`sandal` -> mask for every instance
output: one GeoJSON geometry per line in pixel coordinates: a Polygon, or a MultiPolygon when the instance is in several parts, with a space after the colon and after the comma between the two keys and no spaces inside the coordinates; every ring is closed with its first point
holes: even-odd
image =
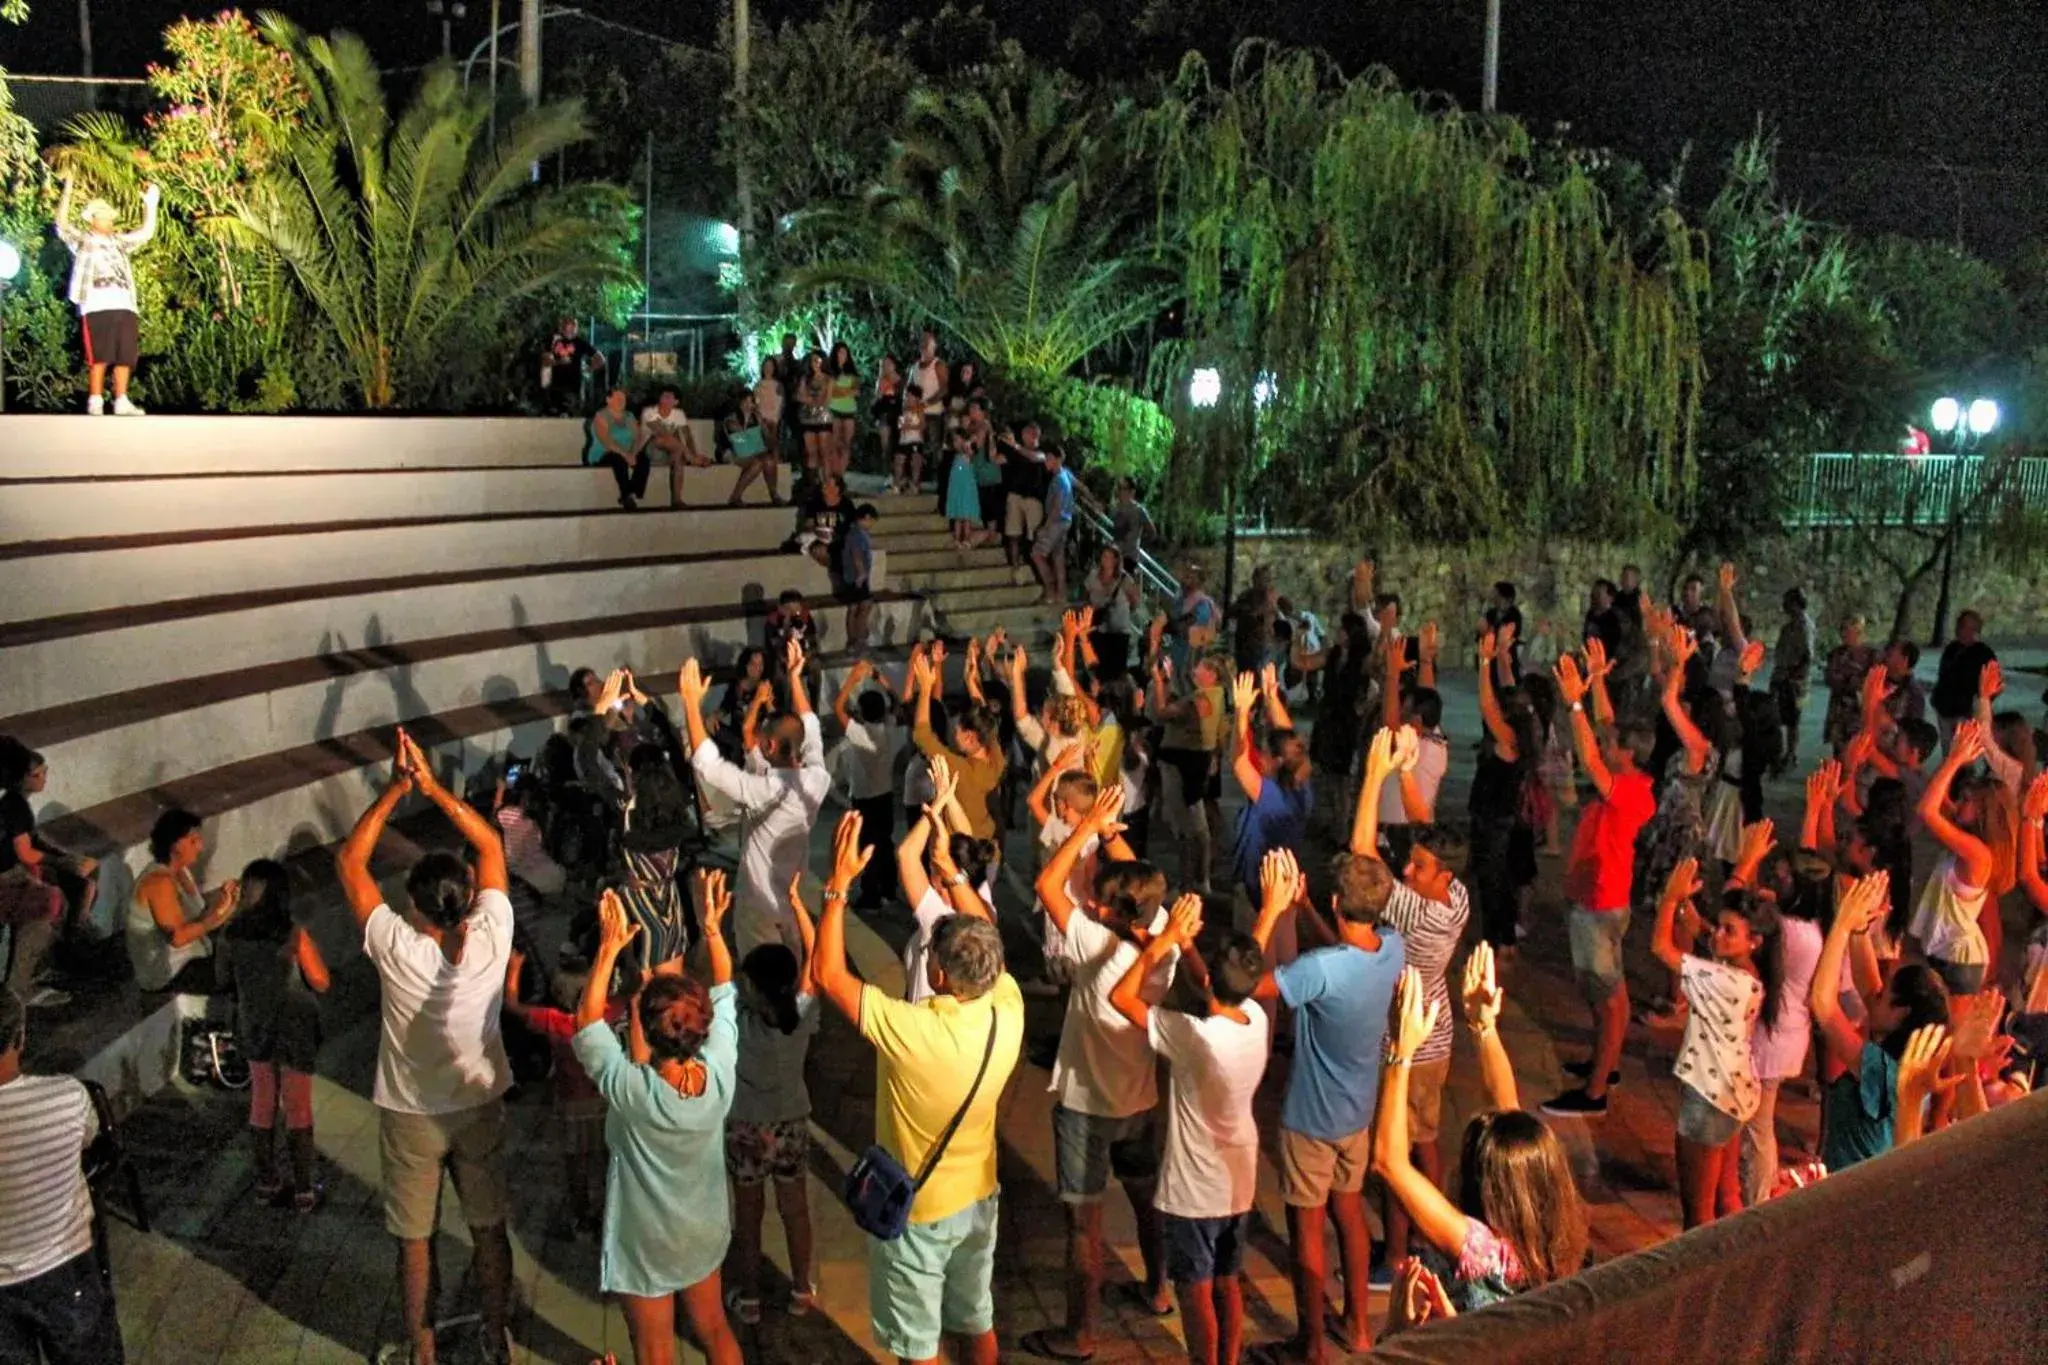
{"type": "Polygon", "coordinates": [[[1056,1346],[1052,1341],[1050,1332],[1046,1330],[1035,1330],[1026,1334],[1020,1341],[1021,1349],[1030,1354],[1052,1360],[1072,1362],[1085,1362],[1093,1359],[1094,1351],[1081,1352],[1068,1348],[1056,1346]]]}
{"type": "Polygon", "coordinates": [[[1108,1286],[1105,1292],[1105,1299],[1115,1305],[1131,1308],[1140,1313],[1157,1318],[1169,1317],[1176,1312],[1177,1306],[1169,1289],[1164,1307],[1153,1304],[1142,1283],[1135,1281],[1125,1281],[1108,1286]]]}
{"type": "Polygon", "coordinates": [[[324,1203],[324,1185],[316,1183],[307,1188],[295,1190],[292,1197],[292,1205],[299,1214],[310,1214],[316,1212],[324,1203]]]}
{"type": "Polygon", "coordinates": [[[758,1296],[745,1294],[735,1287],[725,1291],[724,1302],[727,1310],[736,1321],[749,1326],[758,1325],[761,1319],[760,1302],[758,1296]]]}
{"type": "Polygon", "coordinates": [[[787,1311],[792,1316],[804,1316],[822,1311],[815,1284],[791,1288],[787,1311]]]}

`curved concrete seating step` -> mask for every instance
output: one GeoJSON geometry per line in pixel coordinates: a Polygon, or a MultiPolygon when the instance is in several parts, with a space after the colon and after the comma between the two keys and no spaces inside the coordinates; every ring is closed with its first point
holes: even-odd
{"type": "MultiPolygon", "coordinates": [[[[578,665],[601,669],[642,662],[668,671],[689,656],[715,667],[731,661],[748,644],[757,643],[772,596],[601,615],[592,614],[348,650],[199,675],[0,718],[0,730],[44,752],[67,800],[92,806],[144,788],[182,780],[207,769],[386,723],[560,690],[578,665]]],[[[913,640],[919,623],[917,599],[882,592],[869,631],[872,644],[887,648],[913,640]]],[[[823,647],[834,649],[844,637],[844,609],[822,596],[814,604],[823,647]]]]}
{"type": "MultiPolygon", "coordinates": [[[[599,510],[616,507],[617,489],[609,470],[581,465],[572,459],[553,466],[366,468],[296,472],[0,478],[0,544],[30,544],[105,536],[160,536],[166,533],[335,523],[388,517],[401,508],[405,517],[468,517],[540,511],[599,510]]],[[[687,503],[710,507],[724,504],[735,486],[740,472],[731,465],[688,470],[684,492],[687,503]]],[[[666,476],[650,485],[648,497],[654,505],[667,505],[666,476]]]]}
{"type": "MultiPolygon", "coordinates": [[[[0,477],[115,476],[389,467],[559,465],[578,462],[585,443],[585,418],[231,415],[227,416],[150,415],[145,419],[92,419],[79,415],[16,414],[0,416],[0,477]]],[[[712,423],[692,423],[700,451],[711,452],[712,423]]]]}
{"type": "Polygon", "coordinates": [[[971,557],[964,561],[953,551],[897,551],[889,555],[891,584],[899,589],[950,593],[969,589],[1012,586],[1015,578],[1026,571],[1004,564],[999,551],[984,557],[971,557]]]}
{"type": "MultiPolygon", "coordinates": [[[[198,670],[214,673],[453,635],[469,629],[527,628],[538,622],[592,619],[706,603],[758,604],[764,611],[785,588],[823,594],[828,585],[825,571],[803,555],[722,553],[562,566],[364,580],[170,602],[90,614],[0,625],[0,694],[10,708],[32,711],[179,681],[198,670]]],[[[878,570],[886,575],[886,555],[877,555],[878,570]]]]}
{"type": "Polygon", "coordinates": [[[740,509],[649,509],[629,515],[613,507],[600,512],[548,512],[448,518],[390,518],[325,525],[182,532],[146,537],[97,537],[0,548],[9,590],[0,603],[0,645],[9,641],[6,623],[87,615],[232,594],[263,593],[404,575],[407,579],[690,553],[702,555],[769,554],[792,532],[794,515],[787,509],[751,502],[740,509]]]}

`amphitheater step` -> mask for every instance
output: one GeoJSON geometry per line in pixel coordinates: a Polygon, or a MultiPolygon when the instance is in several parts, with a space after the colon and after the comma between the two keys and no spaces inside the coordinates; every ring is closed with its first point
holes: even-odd
{"type": "MultiPolygon", "coordinates": [[[[317,528],[386,517],[394,506],[406,509],[406,520],[571,511],[595,511],[616,507],[616,487],[609,471],[566,462],[556,466],[397,468],[362,468],[293,472],[0,478],[0,544],[41,546],[74,539],[126,536],[148,543],[170,534],[295,526],[317,528]]],[[[685,503],[702,509],[724,505],[739,476],[735,466],[688,470],[685,503]]],[[[664,481],[649,486],[649,506],[667,506],[668,491],[664,481]]],[[[766,501],[765,493],[749,490],[748,496],[766,501]]]]}
{"type": "Polygon", "coordinates": [[[1056,608],[1040,606],[999,606],[950,610],[935,602],[933,606],[933,618],[939,632],[952,637],[983,636],[1000,627],[1006,630],[1013,641],[1030,645],[1046,644],[1057,635],[1061,614],[1056,608]]]}
{"type": "Polygon", "coordinates": [[[1005,587],[1031,579],[1028,570],[1013,569],[996,556],[992,562],[966,561],[964,568],[959,557],[948,555],[941,560],[931,561],[929,556],[913,553],[890,555],[889,560],[889,583],[899,590],[944,594],[982,588],[1005,587]],[[926,560],[930,567],[905,566],[905,560],[926,560]]]}
{"type": "MultiPolygon", "coordinates": [[[[142,772],[153,786],[184,779],[205,769],[388,722],[561,689],[576,665],[606,670],[627,663],[659,669],[672,687],[674,669],[685,656],[721,666],[758,639],[766,604],[758,599],[609,615],[592,613],[544,623],[424,639],[173,679],[160,684],[68,703],[0,720],[0,729],[43,751],[71,804],[94,805],[135,789],[142,772]],[[148,754],[147,770],[138,770],[137,754],[148,754]]],[[[920,604],[916,598],[879,594],[869,639],[881,648],[905,645],[916,637],[920,604]]],[[[827,597],[813,603],[823,642],[833,649],[844,639],[844,610],[827,597]]]]}

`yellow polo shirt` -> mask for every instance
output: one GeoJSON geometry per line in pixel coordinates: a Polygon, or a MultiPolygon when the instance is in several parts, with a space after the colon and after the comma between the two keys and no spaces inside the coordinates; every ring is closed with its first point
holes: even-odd
{"type": "Polygon", "coordinates": [[[996,1040],[985,1076],[966,1116],[911,1207],[910,1222],[921,1224],[942,1220],[993,1194],[997,1188],[997,1113],[1002,1092],[1018,1060],[1024,1029],[1023,999],[1015,979],[1005,971],[986,995],[964,1003],[947,994],[912,1004],[867,985],[861,991],[860,1033],[877,1051],[876,1139],[914,1178],[930,1148],[965,1098],[982,1059],[992,1016],[996,1026],[996,1040]]]}

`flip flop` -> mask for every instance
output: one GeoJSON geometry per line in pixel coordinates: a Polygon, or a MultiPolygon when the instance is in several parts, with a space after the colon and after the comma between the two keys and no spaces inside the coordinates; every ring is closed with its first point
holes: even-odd
{"type": "Polygon", "coordinates": [[[1026,1334],[1020,1342],[1021,1349],[1030,1354],[1052,1360],[1072,1362],[1085,1362],[1093,1359],[1094,1352],[1081,1353],[1065,1348],[1055,1348],[1046,1330],[1036,1330],[1026,1334]]]}

